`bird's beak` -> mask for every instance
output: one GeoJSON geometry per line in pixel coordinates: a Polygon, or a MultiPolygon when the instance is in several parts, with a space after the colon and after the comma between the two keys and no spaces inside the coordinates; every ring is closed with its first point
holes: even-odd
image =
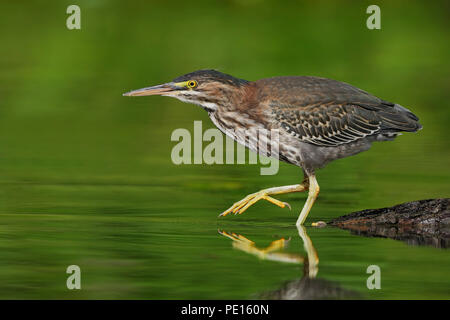
{"type": "Polygon", "coordinates": [[[140,89],[134,90],[123,94],[123,96],[140,96],[159,95],[168,95],[176,90],[176,86],[175,86],[171,83],[167,83],[165,84],[159,85],[140,89]]]}

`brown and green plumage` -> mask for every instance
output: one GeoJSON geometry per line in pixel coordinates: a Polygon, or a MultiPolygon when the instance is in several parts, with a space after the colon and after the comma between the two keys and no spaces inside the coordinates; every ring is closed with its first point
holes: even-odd
{"type": "Polygon", "coordinates": [[[393,140],[401,131],[414,132],[422,128],[417,117],[407,109],[397,104],[385,101],[346,83],[323,78],[303,76],[276,77],[252,81],[243,80],[212,70],[201,70],[176,78],[171,82],[161,85],[137,90],[124,94],[128,96],[159,95],[174,97],[182,101],[199,105],[204,108],[215,125],[223,132],[235,140],[253,150],[267,155],[269,150],[258,150],[257,136],[248,137],[249,132],[258,132],[254,129],[275,130],[279,131],[278,156],[280,160],[302,167],[305,177],[301,184],[265,189],[248,196],[221,214],[223,216],[232,213],[241,213],[260,199],[265,199],[281,207],[288,205],[270,196],[291,192],[309,191],[308,198],[297,221],[298,225],[303,224],[319,192],[319,187],[315,177],[315,170],[322,167],[333,160],[350,156],[369,149],[373,141],[393,140]]]}

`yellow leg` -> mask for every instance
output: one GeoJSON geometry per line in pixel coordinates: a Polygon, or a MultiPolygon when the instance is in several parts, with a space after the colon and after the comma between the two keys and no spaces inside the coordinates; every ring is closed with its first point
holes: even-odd
{"type": "Polygon", "coordinates": [[[297,226],[301,226],[304,222],[310,211],[319,193],[320,189],[320,188],[317,181],[315,177],[315,175],[311,175],[310,177],[309,175],[309,188],[308,197],[300,214],[296,223],[297,226]]]}
{"type": "Polygon", "coordinates": [[[258,192],[249,195],[243,199],[235,203],[228,209],[218,216],[225,216],[231,213],[237,214],[241,214],[245,211],[251,206],[258,201],[262,199],[266,200],[282,208],[287,206],[290,208],[289,204],[270,197],[270,195],[275,195],[296,192],[301,192],[307,190],[308,186],[306,182],[301,184],[270,188],[262,190],[258,192]]]}
{"type": "Polygon", "coordinates": [[[304,271],[308,274],[304,274],[310,278],[315,278],[318,272],[318,268],[319,260],[318,254],[310,238],[306,232],[306,230],[304,226],[300,225],[296,227],[298,228],[299,235],[303,241],[305,251],[307,252],[308,269],[304,271]]]}
{"type": "Polygon", "coordinates": [[[233,233],[229,233],[225,231],[217,230],[220,234],[233,240],[233,247],[237,249],[256,256],[261,259],[265,260],[269,260],[292,263],[301,263],[305,260],[303,257],[297,254],[278,252],[277,251],[283,250],[288,244],[289,240],[282,238],[271,242],[271,244],[267,247],[262,249],[257,247],[254,242],[241,235],[233,233]]]}

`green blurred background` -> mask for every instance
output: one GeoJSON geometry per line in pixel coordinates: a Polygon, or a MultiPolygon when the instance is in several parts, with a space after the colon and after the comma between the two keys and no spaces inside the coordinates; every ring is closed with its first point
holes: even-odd
{"type": "MultiPolygon", "coordinates": [[[[280,75],[314,75],[344,81],[415,111],[425,128],[417,134],[405,134],[393,142],[375,143],[369,152],[334,162],[317,174],[322,193],[306,222],[329,219],[357,210],[389,206],[407,201],[450,196],[449,104],[449,1],[376,1],[381,8],[381,30],[366,29],[368,1],[147,1],[70,1],[1,1],[0,8],[0,299],[111,299],[243,299],[255,297],[258,293],[279,288],[285,282],[302,277],[303,266],[262,260],[232,249],[231,241],[217,233],[217,228],[242,234],[263,247],[281,237],[292,237],[287,253],[306,254],[294,224],[305,195],[289,195],[279,198],[292,204],[292,213],[261,201],[241,216],[217,219],[217,214],[245,195],[265,187],[298,183],[302,177],[300,169],[283,163],[276,176],[259,176],[259,165],[173,165],[170,158],[172,131],[177,128],[193,129],[193,120],[202,120],[204,129],[214,126],[201,108],[163,97],[133,99],[121,96],[126,91],[168,81],[184,73],[208,67],[249,80],[280,75]],[[82,289],[71,291],[66,288],[66,266],[78,264],[82,271],[82,289]],[[66,29],[66,7],[72,3],[81,6],[81,30],[66,29]]],[[[306,229],[320,257],[318,278],[331,281],[366,298],[407,299],[450,298],[449,255],[445,249],[409,246],[395,240],[359,237],[334,228],[306,229]],[[382,290],[366,289],[366,268],[373,263],[382,267],[382,290]]]]}

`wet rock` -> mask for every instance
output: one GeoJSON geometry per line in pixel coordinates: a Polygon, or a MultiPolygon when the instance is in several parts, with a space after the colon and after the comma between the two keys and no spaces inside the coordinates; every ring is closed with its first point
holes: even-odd
{"type": "Polygon", "coordinates": [[[329,222],[330,225],[349,230],[354,234],[365,236],[380,237],[385,237],[404,241],[412,245],[428,245],[439,248],[448,248],[450,245],[450,217],[449,198],[442,199],[432,199],[409,202],[391,207],[378,209],[369,209],[353,213],[340,217],[329,222]]]}

